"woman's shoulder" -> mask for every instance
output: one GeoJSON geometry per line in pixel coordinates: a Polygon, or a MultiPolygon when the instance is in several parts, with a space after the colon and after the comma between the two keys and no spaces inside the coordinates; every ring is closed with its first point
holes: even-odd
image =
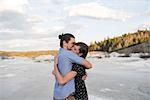
{"type": "Polygon", "coordinates": [[[79,64],[73,64],[73,66],[72,67],[77,70],[79,70],[84,69],[84,66],[79,64]]]}
{"type": "Polygon", "coordinates": [[[83,65],[79,64],[73,63],[73,66],[76,67],[83,67],[83,65]]]}

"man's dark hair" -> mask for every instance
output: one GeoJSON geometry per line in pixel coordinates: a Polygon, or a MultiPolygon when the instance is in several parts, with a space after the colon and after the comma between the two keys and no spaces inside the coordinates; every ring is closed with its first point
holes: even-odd
{"type": "Polygon", "coordinates": [[[67,44],[71,39],[71,38],[75,38],[72,34],[68,33],[64,33],[66,34],[59,35],[60,43],[60,47],[63,47],[63,42],[64,40],[67,44]]]}
{"type": "Polygon", "coordinates": [[[81,55],[81,57],[86,58],[88,51],[88,47],[85,43],[81,42],[75,43],[76,46],[80,46],[79,53],[82,53],[84,55],[81,55]]]}

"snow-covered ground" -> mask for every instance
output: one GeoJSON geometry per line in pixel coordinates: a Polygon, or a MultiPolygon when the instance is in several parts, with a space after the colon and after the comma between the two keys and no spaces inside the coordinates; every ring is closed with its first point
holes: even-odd
{"type": "MultiPolygon", "coordinates": [[[[93,68],[87,71],[88,73],[88,77],[86,81],[88,91],[89,95],[89,100],[150,100],[150,59],[145,60],[135,56],[131,57],[114,57],[98,59],[96,58],[88,58],[92,63],[93,64],[93,68]]],[[[0,60],[0,100],[52,100],[53,95],[54,77],[51,73],[53,66],[53,61],[52,57],[50,57],[50,61],[47,61],[48,57],[41,57],[33,59],[25,58],[6,59],[0,60]]]]}

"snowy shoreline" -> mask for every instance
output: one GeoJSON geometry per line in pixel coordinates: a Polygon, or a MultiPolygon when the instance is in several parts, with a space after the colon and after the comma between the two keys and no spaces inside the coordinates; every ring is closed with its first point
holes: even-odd
{"type": "MultiPolygon", "coordinates": [[[[150,59],[145,60],[138,57],[117,57],[103,58],[101,59],[89,57],[87,58],[92,62],[93,66],[93,68],[89,70],[87,70],[88,74],[88,77],[86,81],[88,91],[89,95],[89,100],[149,100],[150,98],[150,59]]],[[[54,81],[54,77],[51,73],[53,66],[53,57],[40,57],[35,59],[23,58],[6,59],[0,60],[0,87],[1,85],[0,98],[3,100],[52,100],[53,94],[54,81]],[[50,58],[50,61],[45,60],[50,58]]]]}

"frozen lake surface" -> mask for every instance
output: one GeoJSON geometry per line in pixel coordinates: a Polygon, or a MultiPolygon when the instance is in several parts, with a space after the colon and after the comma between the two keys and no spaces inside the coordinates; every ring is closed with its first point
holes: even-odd
{"type": "MultiPolygon", "coordinates": [[[[150,100],[150,59],[145,60],[137,57],[120,58],[118,57],[112,57],[110,58],[104,58],[100,59],[94,58],[88,58],[92,63],[93,64],[93,68],[87,71],[88,73],[88,77],[86,81],[88,91],[89,95],[89,100],[150,100]]],[[[0,100],[52,100],[53,95],[54,77],[51,73],[53,66],[53,62],[49,63],[50,62],[37,61],[26,58],[17,58],[13,59],[8,59],[0,60],[0,100]]]]}

